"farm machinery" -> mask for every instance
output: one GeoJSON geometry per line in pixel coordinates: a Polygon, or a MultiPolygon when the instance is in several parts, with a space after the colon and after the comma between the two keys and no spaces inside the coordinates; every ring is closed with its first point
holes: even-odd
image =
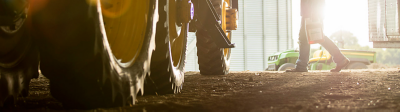
{"type": "MultiPolygon", "coordinates": [[[[299,56],[299,51],[297,50],[286,50],[288,51],[279,52],[269,56],[268,61],[268,68],[266,68],[266,71],[284,71],[288,69],[292,69],[295,68],[295,63],[299,56]]],[[[369,65],[372,63],[376,63],[376,52],[372,51],[353,50],[349,49],[340,49],[340,50],[350,61],[350,63],[343,69],[368,69],[367,65],[369,65]]],[[[308,63],[308,69],[311,70],[328,70],[332,69],[336,67],[336,64],[333,62],[331,54],[329,54],[329,52],[325,50],[316,50],[313,54],[308,63]]]]}
{"type": "Polygon", "coordinates": [[[237,24],[238,0],[232,0],[2,0],[0,6],[0,106],[13,102],[21,96],[26,97],[29,93],[29,83],[31,79],[39,76],[38,70],[50,80],[50,91],[52,96],[59,101],[67,108],[86,109],[104,107],[113,107],[131,105],[135,103],[136,96],[149,94],[158,95],[179,93],[183,86],[187,39],[188,32],[196,32],[200,74],[205,75],[226,75],[229,71],[229,65],[230,49],[235,46],[231,42],[232,30],[236,30],[237,24]]]}

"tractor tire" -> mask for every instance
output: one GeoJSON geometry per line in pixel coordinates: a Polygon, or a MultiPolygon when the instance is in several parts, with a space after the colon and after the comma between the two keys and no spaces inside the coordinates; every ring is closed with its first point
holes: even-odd
{"type": "MultiPolygon", "coordinates": [[[[229,73],[230,56],[231,50],[230,48],[219,48],[210,35],[208,35],[206,30],[202,29],[198,29],[196,33],[197,38],[197,44],[196,42],[197,50],[198,61],[200,72],[200,74],[205,75],[225,75],[229,73]]],[[[224,16],[222,15],[222,11],[224,11],[222,0],[211,0],[211,2],[221,20],[223,20],[224,16]]],[[[231,35],[232,35],[230,31],[227,31],[228,35],[228,38],[231,39],[231,35]]],[[[224,24],[225,21],[220,22],[224,24]]]]}
{"type": "Polygon", "coordinates": [[[284,71],[288,69],[294,69],[295,68],[295,64],[291,63],[286,63],[282,65],[278,68],[278,71],[284,71]]]}
{"type": "Polygon", "coordinates": [[[143,90],[144,81],[146,76],[150,71],[151,56],[155,45],[155,27],[157,18],[157,5],[156,0],[142,1],[111,1],[89,0],[52,0],[38,6],[32,5],[36,10],[32,12],[33,18],[30,26],[34,26],[32,34],[38,41],[41,63],[40,67],[42,74],[50,80],[50,91],[52,96],[63,104],[64,108],[75,109],[83,109],[104,108],[122,106],[128,106],[134,104],[138,93],[143,90]],[[108,10],[113,8],[117,10],[108,10]],[[143,30],[138,33],[135,32],[143,30]]]}
{"type": "Polygon", "coordinates": [[[174,10],[171,6],[175,6],[176,3],[175,0],[159,0],[159,6],[158,11],[160,16],[159,20],[157,24],[156,35],[156,47],[152,57],[151,67],[151,71],[150,75],[146,78],[145,87],[145,95],[159,95],[179,93],[182,87],[184,80],[184,70],[186,55],[186,49],[188,29],[188,23],[182,23],[180,27],[177,26],[177,22],[175,17],[177,17],[175,12],[167,12],[174,10]],[[177,28],[182,30],[173,31],[177,28]],[[164,7],[167,7],[167,11],[164,7]]]}
{"type": "MultiPolygon", "coordinates": [[[[27,23],[26,18],[19,18],[14,24],[14,26],[0,26],[0,107],[14,106],[15,100],[20,96],[25,97],[29,95],[29,84],[32,78],[36,78],[39,76],[38,71],[38,65],[39,61],[38,52],[34,44],[33,40],[30,36],[27,27],[27,23]]],[[[25,12],[29,11],[26,7],[25,12]]]]}
{"type": "Polygon", "coordinates": [[[367,68],[366,64],[359,62],[355,62],[350,64],[347,66],[347,69],[368,69],[368,66],[367,68]]]}

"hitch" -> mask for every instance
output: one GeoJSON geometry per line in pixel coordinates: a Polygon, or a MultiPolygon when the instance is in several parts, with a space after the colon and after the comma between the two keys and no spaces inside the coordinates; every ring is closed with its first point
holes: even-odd
{"type": "Polygon", "coordinates": [[[192,0],[193,4],[194,4],[196,21],[196,29],[204,29],[212,38],[218,47],[223,48],[234,48],[236,44],[232,44],[223,30],[218,21],[220,21],[216,11],[215,10],[210,0],[192,0]]]}

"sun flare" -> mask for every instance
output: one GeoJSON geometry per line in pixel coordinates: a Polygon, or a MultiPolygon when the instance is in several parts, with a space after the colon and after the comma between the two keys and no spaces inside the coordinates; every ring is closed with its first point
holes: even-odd
{"type": "Polygon", "coordinates": [[[324,31],[325,35],[329,36],[335,32],[342,30],[345,30],[351,32],[358,38],[359,44],[363,46],[371,44],[369,41],[368,34],[368,1],[366,0],[326,0],[324,26],[324,31]]]}

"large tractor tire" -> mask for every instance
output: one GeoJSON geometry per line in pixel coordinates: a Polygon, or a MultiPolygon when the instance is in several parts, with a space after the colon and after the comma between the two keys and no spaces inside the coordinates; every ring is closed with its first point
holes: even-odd
{"type": "Polygon", "coordinates": [[[145,89],[145,94],[158,95],[170,94],[177,93],[182,89],[182,85],[184,81],[184,70],[186,54],[186,49],[188,29],[188,18],[181,18],[185,12],[190,10],[180,9],[179,11],[178,7],[183,7],[181,4],[182,0],[159,0],[159,12],[160,18],[157,24],[156,37],[156,48],[154,52],[152,57],[151,68],[151,74],[146,78],[145,89]]]}
{"type": "Polygon", "coordinates": [[[155,45],[155,28],[157,17],[157,0],[50,0],[45,3],[39,3],[40,1],[33,5],[35,11],[32,11],[33,18],[31,23],[33,35],[38,41],[41,63],[40,67],[42,72],[50,81],[50,89],[51,95],[63,104],[65,108],[85,109],[113,107],[120,106],[127,106],[135,103],[136,97],[139,91],[143,91],[144,80],[146,76],[150,71],[151,56],[155,45]]]}
{"type": "MultiPolygon", "coordinates": [[[[197,50],[198,61],[200,72],[200,74],[205,75],[225,75],[229,73],[229,69],[230,59],[231,49],[229,48],[219,48],[210,35],[208,35],[206,30],[202,29],[198,29],[196,33],[197,38],[197,44],[196,42],[197,50]]],[[[231,39],[231,31],[227,31],[226,28],[226,17],[225,13],[227,8],[229,4],[227,3],[223,0],[211,0],[211,2],[219,17],[220,17],[222,29],[224,30],[227,35],[228,38],[231,39]]]]}
{"type": "MultiPolygon", "coordinates": [[[[16,17],[14,20],[13,25],[0,25],[0,107],[7,106],[14,106],[15,100],[20,96],[26,97],[29,93],[29,85],[31,78],[38,78],[38,63],[39,61],[37,49],[35,48],[33,40],[29,35],[27,27],[26,15],[29,7],[23,7],[21,17],[16,17]]],[[[5,4],[0,4],[0,5],[4,5],[0,9],[1,10],[5,4]]],[[[15,17],[14,15],[10,17],[15,17]]]]}

